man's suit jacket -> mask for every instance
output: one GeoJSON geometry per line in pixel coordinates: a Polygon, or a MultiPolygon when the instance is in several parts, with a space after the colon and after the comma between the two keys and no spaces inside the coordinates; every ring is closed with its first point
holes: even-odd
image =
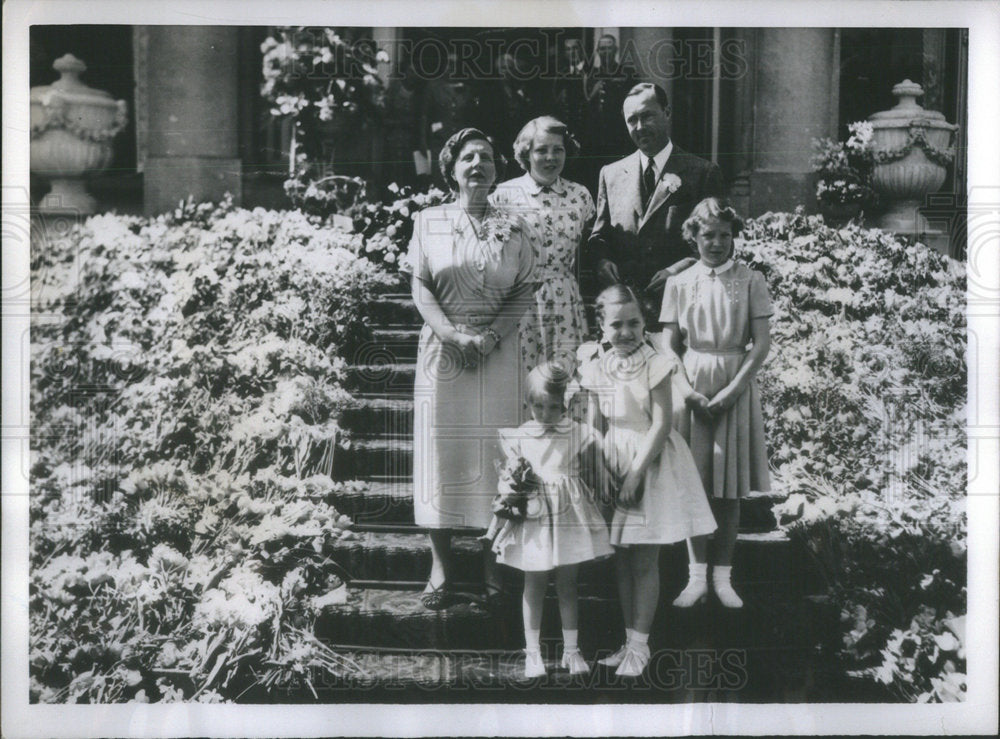
{"type": "Polygon", "coordinates": [[[641,187],[641,159],[638,151],[603,168],[600,172],[596,219],[587,246],[589,261],[596,268],[599,259],[609,259],[617,265],[621,280],[642,294],[654,273],[688,256],[695,256],[682,235],[682,225],[696,204],[706,197],[724,197],[724,186],[720,170],[715,164],[682,150],[675,144],[645,212],[642,208],[641,187]],[[670,193],[667,182],[670,172],[682,181],[677,190],[670,193]]]}

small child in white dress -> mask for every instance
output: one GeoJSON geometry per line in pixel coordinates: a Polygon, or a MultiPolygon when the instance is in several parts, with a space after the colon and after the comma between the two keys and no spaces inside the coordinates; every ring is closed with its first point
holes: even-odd
{"type": "Polygon", "coordinates": [[[595,301],[604,341],[587,343],[578,348],[579,382],[588,397],[588,414],[595,425],[607,421],[604,448],[609,470],[616,479],[617,495],[609,538],[614,548],[619,595],[626,631],[625,646],[600,663],[617,669],[618,676],[638,677],[650,659],[648,637],[658,603],[660,583],[658,561],[660,546],[713,532],[717,527],[689,448],[671,425],[671,378],[679,368],[678,362],[658,352],[645,337],[641,305],[630,288],[619,284],[605,289],[595,301]]]}
{"type": "Polygon", "coordinates": [[[524,571],[523,616],[526,647],[525,678],[544,676],[546,669],[540,651],[540,634],[543,603],[550,572],[554,571],[564,643],[562,666],[572,674],[586,674],[590,669],[579,650],[577,576],[580,563],[612,555],[606,523],[595,501],[596,496],[607,490],[607,474],[604,464],[600,438],[593,428],[574,421],[566,416],[565,395],[570,376],[557,362],[544,362],[528,374],[527,395],[532,419],[515,429],[499,429],[500,443],[507,460],[526,459],[541,484],[527,502],[525,519],[498,537],[494,544],[498,562],[524,571]]]}

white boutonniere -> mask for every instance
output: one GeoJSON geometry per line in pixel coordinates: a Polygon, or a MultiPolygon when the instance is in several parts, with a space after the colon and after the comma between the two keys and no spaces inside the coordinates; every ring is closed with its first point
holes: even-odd
{"type": "Polygon", "coordinates": [[[675,174],[671,173],[667,173],[662,176],[662,181],[668,195],[672,194],[680,188],[682,183],[681,179],[675,174]]]}

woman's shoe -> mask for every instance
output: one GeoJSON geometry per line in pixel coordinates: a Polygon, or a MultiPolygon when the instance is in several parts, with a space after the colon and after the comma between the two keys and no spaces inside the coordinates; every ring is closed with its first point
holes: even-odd
{"type": "Polygon", "coordinates": [[[618,667],[622,662],[625,657],[628,647],[627,643],[619,648],[616,652],[602,659],[598,660],[598,664],[609,667],[618,667]]]}
{"type": "Polygon", "coordinates": [[[444,581],[437,586],[427,583],[431,590],[427,591],[422,594],[420,599],[423,606],[430,610],[441,610],[447,607],[450,598],[449,585],[447,581],[444,581]]]}
{"type": "Polygon", "coordinates": [[[650,651],[647,645],[630,644],[626,650],[623,660],[616,671],[616,675],[620,677],[638,677],[642,674],[650,659],[650,651]]]}
{"type": "Polygon", "coordinates": [[[708,589],[707,582],[703,579],[701,580],[691,580],[684,589],[673,602],[673,606],[681,608],[688,608],[705,601],[707,599],[708,589]]]}
{"type": "Polygon", "coordinates": [[[491,613],[497,613],[503,608],[506,598],[505,592],[501,586],[490,584],[486,584],[485,589],[485,595],[483,601],[485,608],[491,613]]]}
{"type": "Polygon", "coordinates": [[[567,669],[571,675],[580,675],[589,674],[590,668],[579,649],[565,650],[561,662],[562,668],[567,669]]]}
{"type": "Polygon", "coordinates": [[[525,650],[525,658],[524,677],[530,679],[544,676],[547,674],[545,664],[541,656],[540,652],[525,650]]]}

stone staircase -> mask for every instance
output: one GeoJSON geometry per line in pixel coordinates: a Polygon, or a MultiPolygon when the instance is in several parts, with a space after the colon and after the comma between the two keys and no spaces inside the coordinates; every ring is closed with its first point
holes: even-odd
{"type": "MultiPolygon", "coordinates": [[[[453,586],[459,591],[454,604],[439,613],[426,610],[418,600],[431,566],[426,532],[413,524],[412,487],[412,390],[420,319],[408,294],[401,291],[383,295],[375,306],[374,341],[359,351],[348,381],[355,400],[340,419],[349,436],[335,455],[334,477],[365,483],[346,486],[329,501],[353,520],[354,537],[334,543],[327,553],[347,582],[344,602],[328,606],[317,621],[316,635],[351,661],[353,668],[343,678],[325,678],[325,701],[422,702],[671,702],[702,701],[776,702],[836,699],[835,678],[818,658],[823,644],[836,634],[837,611],[817,593],[820,579],[810,566],[810,558],[777,530],[772,507],[778,496],[758,494],[743,501],[734,580],[747,605],[739,612],[728,612],[715,603],[680,611],[669,604],[686,582],[687,554],[683,544],[663,548],[661,557],[662,597],[651,639],[654,656],[645,678],[624,684],[610,671],[597,667],[590,677],[572,679],[557,667],[561,651],[557,604],[553,584],[546,599],[542,638],[550,676],[527,682],[521,677],[523,637],[520,612],[521,573],[504,567],[505,586],[512,595],[499,613],[488,613],[481,603],[482,549],[473,532],[457,532],[453,540],[453,586]]],[[[623,632],[611,562],[584,564],[580,578],[580,644],[589,662],[618,647],[623,632]]]]}

